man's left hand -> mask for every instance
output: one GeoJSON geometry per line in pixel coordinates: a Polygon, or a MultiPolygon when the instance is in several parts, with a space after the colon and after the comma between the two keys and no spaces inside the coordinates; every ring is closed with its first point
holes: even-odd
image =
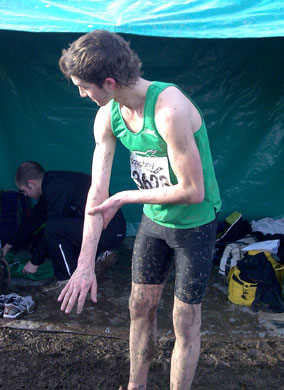
{"type": "Polygon", "coordinates": [[[88,212],[89,215],[93,215],[97,213],[101,213],[103,217],[103,230],[104,228],[105,230],[109,223],[117,212],[121,206],[121,205],[117,199],[116,201],[115,195],[114,195],[105,200],[105,201],[98,206],[91,208],[88,212]]]}
{"type": "Polygon", "coordinates": [[[32,264],[31,261],[28,261],[24,267],[22,271],[22,273],[26,274],[29,273],[34,274],[37,270],[39,266],[37,265],[32,264]]]}

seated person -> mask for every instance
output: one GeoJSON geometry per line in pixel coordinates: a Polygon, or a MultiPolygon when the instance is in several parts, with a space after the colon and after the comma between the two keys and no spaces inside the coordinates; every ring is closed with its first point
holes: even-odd
{"type": "MultiPolygon", "coordinates": [[[[77,260],[81,245],[83,232],[85,206],[91,182],[91,177],[84,173],[64,171],[45,171],[41,165],[32,161],[26,161],[21,164],[17,170],[15,180],[17,187],[27,196],[38,201],[32,209],[30,217],[22,222],[16,234],[8,239],[3,248],[4,257],[11,247],[19,248],[24,245],[34,232],[44,224],[42,233],[32,254],[31,260],[26,263],[22,273],[35,273],[40,265],[48,256],[51,260],[57,282],[56,287],[61,288],[65,285],[77,267],[77,260]]],[[[121,211],[119,210],[101,236],[96,259],[101,258],[103,253],[119,246],[125,237],[126,229],[126,222],[121,211]]]]}

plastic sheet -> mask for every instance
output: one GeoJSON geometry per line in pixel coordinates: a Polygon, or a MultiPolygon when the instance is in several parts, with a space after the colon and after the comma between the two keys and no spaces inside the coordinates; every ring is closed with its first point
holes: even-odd
{"type": "Polygon", "coordinates": [[[190,0],[167,1],[163,0],[158,1],[108,0],[56,0],[52,1],[46,0],[1,0],[0,5],[0,29],[36,32],[86,32],[96,29],[106,29],[116,32],[141,35],[171,37],[212,38],[274,37],[284,35],[284,5],[283,0],[190,0]]]}
{"type": "MultiPolygon", "coordinates": [[[[284,38],[210,40],[180,39],[134,36],[126,35],[132,46],[139,55],[144,65],[143,70],[145,79],[175,82],[185,89],[202,109],[207,125],[213,158],[223,204],[220,220],[236,210],[249,220],[270,217],[283,217],[283,209],[284,109],[284,83],[283,74],[284,52],[284,38]]],[[[14,188],[14,176],[17,166],[24,160],[38,160],[47,170],[66,169],[90,173],[94,143],[92,129],[97,106],[89,100],[80,98],[77,89],[63,78],[58,66],[58,61],[62,49],[79,36],[78,34],[36,34],[2,30],[0,34],[0,48],[1,52],[0,67],[1,86],[0,91],[1,110],[0,123],[0,188],[14,188]]],[[[111,193],[135,187],[130,178],[128,153],[118,141],[111,184],[111,193]]],[[[127,205],[125,209],[128,226],[136,227],[141,215],[141,206],[127,205]]]]}

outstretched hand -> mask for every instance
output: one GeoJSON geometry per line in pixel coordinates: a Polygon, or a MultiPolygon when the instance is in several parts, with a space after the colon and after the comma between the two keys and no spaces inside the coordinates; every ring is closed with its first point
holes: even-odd
{"type": "Polygon", "coordinates": [[[111,196],[98,206],[91,208],[88,212],[89,215],[94,215],[98,213],[101,213],[103,217],[103,230],[104,228],[105,230],[109,223],[117,212],[121,206],[117,200],[116,201],[115,196],[111,196]]]}
{"type": "Polygon", "coordinates": [[[77,268],[67,284],[61,292],[58,298],[58,301],[62,302],[61,306],[61,310],[68,314],[71,312],[77,300],[77,314],[80,314],[82,311],[85,303],[86,297],[90,289],[91,296],[91,300],[95,303],[97,302],[97,282],[95,273],[89,269],[84,269],[82,270],[77,268]]]}

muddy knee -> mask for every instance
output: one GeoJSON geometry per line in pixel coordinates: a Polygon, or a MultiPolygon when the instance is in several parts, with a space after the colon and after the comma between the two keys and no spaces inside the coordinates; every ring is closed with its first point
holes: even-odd
{"type": "Polygon", "coordinates": [[[129,300],[129,307],[131,319],[135,319],[138,318],[143,317],[151,319],[155,314],[157,310],[158,306],[158,302],[154,301],[150,299],[142,299],[142,297],[138,297],[132,294],[131,293],[129,300]]]}
{"type": "Polygon", "coordinates": [[[173,314],[173,321],[175,333],[177,337],[181,336],[185,340],[189,341],[200,334],[201,320],[201,305],[188,305],[176,300],[175,302],[173,314]]]}

